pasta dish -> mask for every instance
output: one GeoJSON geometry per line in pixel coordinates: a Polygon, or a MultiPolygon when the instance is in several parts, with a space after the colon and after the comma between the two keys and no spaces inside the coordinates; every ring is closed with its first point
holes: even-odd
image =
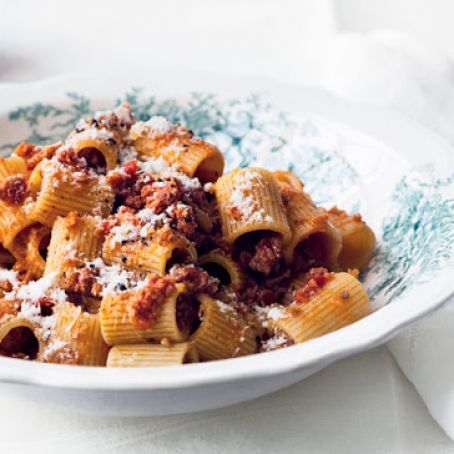
{"type": "Polygon", "coordinates": [[[145,122],[136,120],[128,103],[111,110],[99,112],[81,121],[64,142],[43,145],[21,142],[9,157],[0,158],[0,356],[68,365],[120,367],[153,367],[232,358],[284,348],[328,333],[353,323],[370,313],[368,295],[357,277],[374,256],[375,235],[359,214],[350,215],[335,207],[328,210],[315,204],[298,177],[287,171],[273,171],[261,168],[239,168],[225,174],[223,153],[184,127],[157,115],[145,122]]]}

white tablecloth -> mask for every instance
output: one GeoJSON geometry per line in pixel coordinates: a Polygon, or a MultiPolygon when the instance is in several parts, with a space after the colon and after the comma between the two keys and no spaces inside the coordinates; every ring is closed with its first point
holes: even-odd
{"type": "Polygon", "coordinates": [[[324,453],[454,453],[451,442],[430,417],[414,389],[400,372],[384,347],[340,362],[313,376],[289,388],[258,400],[223,409],[187,415],[147,418],[111,418],[80,415],[31,404],[17,396],[0,394],[1,421],[0,428],[0,452],[5,454],[40,453],[154,453],[246,453],[251,454],[280,452],[286,454],[307,452],[324,453]]]}
{"type": "MultiPolygon", "coordinates": [[[[33,404],[0,388],[0,453],[106,452],[163,453],[192,452],[210,453],[237,452],[291,452],[454,453],[454,445],[433,420],[413,387],[401,373],[386,346],[340,362],[290,388],[266,397],[230,408],[196,414],[158,418],[134,418],[126,419],[85,416],[33,404]]],[[[208,0],[139,2],[91,1],[66,2],[47,0],[35,2],[0,0],[0,80],[28,80],[63,73],[121,67],[147,67],[151,70],[160,65],[185,67],[265,75],[292,82],[316,83],[322,80],[331,88],[354,95],[345,79],[334,77],[321,67],[321,56],[337,32],[336,13],[340,13],[343,23],[354,21],[348,12],[356,11],[351,1],[345,2],[351,9],[343,10],[340,1],[334,8],[330,0],[226,1],[212,2],[208,0]]],[[[339,71],[343,62],[330,60],[332,70],[339,71]]]]}

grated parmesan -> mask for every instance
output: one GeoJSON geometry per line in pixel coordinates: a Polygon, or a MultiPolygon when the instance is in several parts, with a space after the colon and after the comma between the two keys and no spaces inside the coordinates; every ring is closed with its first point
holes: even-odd
{"type": "Polygon", "coordinates": [[[231,207],[239,211],[246,223],[259,222],[265,221],[271,223],[273,220],[270,215],[266,214],[263,208],[260,206],[258,201],[254,199],[251,192],[254,186],[263,184],[260,179],[256,178],[254,179],[255,175],[251,172],[243,172],[236,175],[234,179],[234,189],[230,196],[230,203],[231,207]]]}
{"type": "Polygon", "coordinates": [[[171,131],[174,126],[174,124],[162,116],[153,116],[146,122],[144,123],[148,126],[154,131],[158,132],[163,134],[171,131]]]}
{"type": "Polygon", "coordinates": [[[103,129],[91,128],[87,128],[81,132],[71,137],[69,137],[65,144],[66,147],[74,147],[81,141],[91,139],[96,140],[100,139],[106,141],[113,138],[113,134],[109,130],[103,129]]]}
{"type": "Polygon", "coordinates": [[[137,159],[138,154],[136,149],[132,146],[127,146],[129,147],[122,147],[119,151],[118,160],[119,158],[119,163],[120,165],[124,165],[132,161],[137,159]]]}
{"type": "Polygon", "coordinates": [[[197,178],[191,178],[182,172],[177,169],[177,168],[173,166],[166,169],[162,174],[163,177],[172,177],[179,180],[185,189],[202,189],[202,186],[200,182],[197,178]]]}
{"type": "Polygon", "coordinates": [[[19,285],[18,275],[15,271],[6,269],[0,268],[0,281],[6,281],[10,283],[13,287],[19,285]]]}
{"type": "Polygon", "coordinates": [[[274,350],[286,344],[288,341],[287,337],[283,336],[278,336],[280,337],[273,337],[264,342],[263,347],[266,351],[269,351],[274,350]]]}
{"type": "MultiPolygon", "coordinates": [[[[133,123],[133,119],[131,111],[129,106],[125,105],[121,105],[114,109],[113,112],[123,124],[128,125],[132,124],[133,123]]],[[[107,111],[106,115],[110,115],[110,111],[107,111]]]]}
{"type": "Polygon", "coordinates": [[[112,248],[114,248],[116,244],[121,244],[127,242],[131,242],[137,239],[140,235],[139,229],[134,225],[124,221],[121,225],[115,226],[111,229],[109,238],[109,242],[112,248]]]}
{"type": "Polygon", "coordinates": [[[273,307],[271,307],[268,311],[268,318],[275,320],[282,318],[283,318],[286,316],[284,312],[284,308],[283,307],[275,306],[273,307]]]}
{"type": "Polygon", "coordinates": [[[55,353],[64,348],[68,345],[68,342],[62,340],[57,338],[55,338],[46,346],[41,355],[41,356],[43,360],[47,360],[49,356],[53,355],[55,353]]]}
{"type": "Polygon", "coordinates": [[[221,311],[221,312],[228,313],[234,313],[235,311],[233,307],[226,303],[220,300],[215,300],[217,305],[221,311]]]}
{"type": "Polygon", "coordinates": [[[25,301],[36,301],[44,297],[48,297],[55,301],[57,304],[66,302],[67,299],[64,290],[57,286],[58,279],[57,281],[58,274],[54,272],[36,281],[32,281],[25,285],[13,289],[12,291],[5,294],[4,298],[8,300],[14,300],[19,299],[25,301]]]}
{"type": "Polygon", "coordinates": [[[140,165],[141,170],[147,173],[156,174],[163,172],[168,168],[168,163],[161,157],[157,157],[159,158],[150,158],[143,162],[139,162],[139,167],[140,165]]]}
{"type": "Polygon", "coordinates": [[[172,153],[170,154],[178,155],[183,152],[184,152],[186,148],[176,139],[174,139],[168,146],[162,149],[162,153],[167,154],[172,153]]]}
{"type": "Polygon", "coordinates": [[[99,270],[99,275],[97,278],[97,282],[103,287],[102,296],[104,296],[117,291],[140,287],[143,283],[137,281],[137,274],[133,272],[125,270],[121,266],[116,264],[112,265],[107,265],[100,257],[87,265],[95,267],[99,270]]]}
{"type": "Polygon", "coordinates": [[[148,223],[156,223],[160,221],[164,221],[166,218],[165,214],[161,213],[162,214],[155,214],[153,210],[149,208],[144,208],[146,209],[143,209],[137,213],[138,218],[143,222],[148,223]]]}

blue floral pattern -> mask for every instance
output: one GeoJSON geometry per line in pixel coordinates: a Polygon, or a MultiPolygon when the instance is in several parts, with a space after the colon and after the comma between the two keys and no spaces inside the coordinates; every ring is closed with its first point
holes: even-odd
{"type": "MultiPolygon", "coordinates": [[[[291,170],[304,179],[307,189],[318,203],[331,204],[339,193],[346,189],[359,179],[358,172],[337,149],[335,141],[327,144],[323,139],[323,133],[315,121],[297,118],[274,109],[259,96],[252,95],[244,99],[220,99],[213,94],[193,93],[186,101],[145,96],[141,88],[133,88],[116,102],[129,102],[137,118],[144,121],[155,115],[161,115],[187,126],[204,139],[216,144],[225,153],[227,168],[254,165],[291,170]]],[[[387,303],[399,297],[409,288],[430,278],[430,273],[452,262],[454,251],[454,176],[444,179],[437,179],[426,170],[414,172],[402,178],[393,191],[392,198],[393,211],[383,221],[383,231],[377,251],[377,256],[368,272],[370,296],[387,303]]],[[[67,93],[68,101],[65,108],[40,102],[25,106],[21,106],[9,113],[9,122],[21,122],[27,126],[29,133],[25,140],[36,143],[48,143],[60,140],[68,134],[80,118],[87,115],[94,110],[90,99],[79,93],[67,93]]],[[[15,143],[7,143],[0,146],[5,154],[14,148],[15,143]]],[[[348,208],[356,211],[362,202],[356,199],[348,208]]]]}
{"type": "Polygon", "coordinates": [[[405,290],[419,282],[428,282],[435,271],[448,264],[454,264],[454,199],[452,190],[454,186],[454,175],[444,179],[434,177],[428,169],[420,169],[403,178],[395,188],[392,197],[394,209],[392,213],[383,220],[383,234],[376,258],[370,272],[378,275],[374,284],[369,290],[369,294],[373,298],[383,294],[388,302],[400,296],[405,290]]]}

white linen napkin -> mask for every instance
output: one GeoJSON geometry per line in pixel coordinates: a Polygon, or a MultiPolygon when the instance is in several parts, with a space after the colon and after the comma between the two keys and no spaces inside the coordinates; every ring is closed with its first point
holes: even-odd
{"type": "MultiPolygon", "coordinates": [[[[454,63],[446,57],[427,47],[413,38],[398,32],[390,31],[378,31],[365,36],[356,34],[340,34],[333,40],[326,57],[322,78],[325,87],[350,100],[381,105],[396,109],[430,127],[449,140],[454,144],[454,63]]],[[[414,325],[388,343],[388,347],[402,370],[415,386],[434,418],[449,436],[454,439],[454,297],[442,310],[414,325]]]]}
{"type": "Polygon", "coordinates": [[[434,418],[449,436],[454,440],[454,306],[454,300],[451,300],[447,307],[414,325],[388,343],[388,348],[394,356],[401,369],[414,385],[434,418]]]}

